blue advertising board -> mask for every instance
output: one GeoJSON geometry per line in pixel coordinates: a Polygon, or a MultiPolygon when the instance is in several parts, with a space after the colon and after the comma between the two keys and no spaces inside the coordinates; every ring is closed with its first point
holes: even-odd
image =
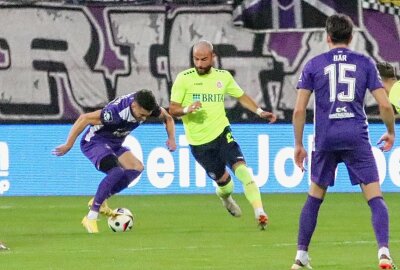
{"type": "MultiPolygon", "coordinates": [[[[51,152],[54,147],[63,143],[72,125],[0,125],[0,194],[7,196],[70,195],[91,195],[95,193],[98,184],[105,175],[96,170],[92,164],[84,157],[79,148],[79,140],[68,154],[62,157],[53,156],[51,152]]],[[[167,194],[190,193],[214,193],[215,188],[212,180],[206,176],[205,172],[193,159],[185,137],[182,125],[177,125],[177,150],[171,154],[165,146],[166,134],[163,124],[145,124],[135,130],[124,142],[144,164],[145,169],[141,176],[135,181],[121,194],[167,194]]],[[[232,128],[234,137],[241,147],[255,180],[263,193],[284,192],[307,192],[310,180],[309,169],[304,173],[294,166],[293,157],[293,133],[292,126],[287,124],[233,124],[232,128]]],[[[398,191],[400,186],[400,146],[396,145],[390,153],[383,153],[377,148],[376,143],[385,130],[384,124],[372,124],[369,129],[379,170],[380,179],[383,191],[398,191]]],[[[351,186],[345,166],[340,165],[337,172],[336,185],[329,190],[336,192],[351,192],[360,190],[358,186],[351,186]]],[[[312,125],[306,125],[305,129],[304,144],[310,155],[312,147],[312,139],[313,129],[312,125]]],[[[242,192],[241,184],[235,179],[235,192],[242,192]]]]}

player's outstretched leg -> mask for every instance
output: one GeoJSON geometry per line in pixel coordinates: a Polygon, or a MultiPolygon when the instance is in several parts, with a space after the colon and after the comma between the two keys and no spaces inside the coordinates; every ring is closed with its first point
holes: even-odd
{"type": "Polygon", "coordinates": [[[9,249],[4,243],[0,242],[0,251],[9,250],[9,249]]]}
{"type": "Polygon", "coordinates": [[[253,177],[245,164],[241,164],[235,168],[235,176],[240,180],[243,185],[245,195],[247,199],[253,207],[255,215],[258,225],[261,230],[265,230],[268,224],[268,215],[265,213],[262,202],[259,188],[253,179],[253,177]]]}
{"type": "Polygon", "coordinates": [[[240,217],[242,214],[241,210],[237,203],[234,200],[231,195],[233,191],[234,187],[233,181],[231,181],[230,175],[229,177],[223,185],[219,184],[216,189],[216,192],[217,196],[221,199],[223,205],[232,216],[236,217],[240,217]]]}

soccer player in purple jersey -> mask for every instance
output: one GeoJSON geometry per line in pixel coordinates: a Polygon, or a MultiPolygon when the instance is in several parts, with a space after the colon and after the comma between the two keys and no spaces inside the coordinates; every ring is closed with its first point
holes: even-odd
{"type": "Polygon", "coordinates": [[[95,165],[96,169],[105,173],[106,175],[100,183],[94,198],[89,202],[90,210],[87,216],[83,218],[82,223],[89,233],[98,233],[97,220],[99,212],[108,216],[112,215],[112,210],[106,205],[106,199],[128,187],[129,184],[140,175],[144,168],[142,162],[132,154],[131,150],[121,145],[129,133],[135,129],[149,117],[157,117],[164,121],[168,137],[166,144],[170,151],[175,151],[176,147],[175,136],[175,125],[173,119],[164,108],[157,105],[155,98],[151,91],[147,90],[141,90],[137,92],[117,98],[111,102],[102,109],[89,113],[82,114],[73,125],[65,143],[55,148],[53,152],[56,156],[61,156],[67,153],[73,146],[76,139],[84,130],[88,125],[89,127],[83,135],[80,144],[83,154],[95,165]]]}
{"type": "Polygon", "coordinates": [[[315,130],[315,143],[311,158],[311,183],[307,199],[300,215],[296,258],[291,269],[311,268],[308,255],[308,249],[317,221],[319,209],[322,203],[328,187],[334,185],[335,173],[338,163],[343,162],[347,168],[352,185],[359,185],[371,210],[372,216],[372,223],[379,249],[378,253],[379,265],[380,269],[393,269],[394,267],[389,251],[389,220],[388,211],[380,187],[377,166],[370,145],[367,119],[364,109],[364,98],[368,88],[379,105],[381,118],[385,124],[387,131],[380,139],[379,144],[384,143],[379,147],[383,151],[388,151],[392,148],[395,138],[393,110],[380,80],[375,64],[370,58],[350,50],[348,46],[352,38],[353,23],[347,15],[337,14],[329,17],[326,22],[327,42],[330,50],[315,57],[306,63],[297,85],[297,98],[293,116],[295,143],[294,157],[296,165],[304,171],[304,163],[307,153],[303,145],[303,133],[306,115],[306,107],[313,92],[315,96],[314,122],[315,130]]]}

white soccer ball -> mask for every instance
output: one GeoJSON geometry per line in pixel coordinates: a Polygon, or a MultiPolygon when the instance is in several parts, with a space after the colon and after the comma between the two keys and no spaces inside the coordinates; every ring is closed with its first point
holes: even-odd
{"type": "Polygon", "coordinates": [[[108,218],[108,225],[111,230],[115,232],[125,232],[131,230],[133,226],[134,222],[134,220],[133,215],[129,209],[125,208],[118,208],[113,210],[113,214],[115,214],[115,215],[108,218]]]}

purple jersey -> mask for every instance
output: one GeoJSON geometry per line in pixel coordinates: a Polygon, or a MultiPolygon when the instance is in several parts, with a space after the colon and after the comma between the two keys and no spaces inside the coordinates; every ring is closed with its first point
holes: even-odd
{"type": "Polygon", "coordinates": [[[345,48],[336,48],[319,55],[308,61],[303,70],[297,85],[297,89],[306,89],[315,92],[315,107],[314,111],[315,131],[315,148],[317,151],[326,150],[340,150],[353,149],[367,145],[369,145],[369,138],[367,118],[364,110],[364,99],[367,89],[373,91],[383,86],[374,62],[368,57],[345,48]]]}
{"type": "MultiPolygon", "coordinates": [[[[135,119],[131,110],[131,105],[135,98],[135,93],[116,98],[103,108],[100,116],[102,124],[89,127],[82,137],[82,142],[91,142],[96,141],[103,142],[107,142],[112,144],[121,145],[129,133],[139,126],[143,122],[139,122],[135,119]]],[[[159,106],[152,112],[151,116],[158,117],[161,113],[159,106]]]]}

